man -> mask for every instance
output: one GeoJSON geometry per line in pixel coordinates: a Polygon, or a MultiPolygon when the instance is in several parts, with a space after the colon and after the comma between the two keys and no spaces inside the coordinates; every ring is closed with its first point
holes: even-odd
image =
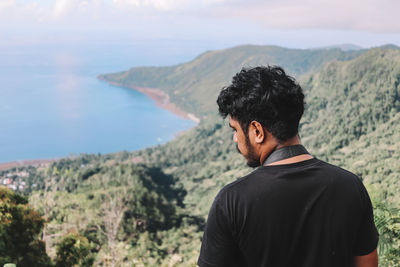
{"type": "Polygon", "coordinates": [[[365,188],[357,176],[347,171],[319,160],[310,155],[300,143],[298,132],[298,125],[304,110],[304,96],[301,88],[292,77],[286,75],[282,68],[269,66],[244,69],[233,78],[232,84],[222,90],[217,100],[220,114],[224,117],[229,116],[229,123],[234,132],[234,140],[237,144],[237,149],[246,158],[248,166],[255,167],[261,166],[251,173],[224,187],[216,197],[210,210],[204,235],[198,263],[200,267],[215,266],[250,266],[325,267],[329,266],[336,267],[351,266],[376,267],[378,235],[373,219],[371,201],[365,188]]]}

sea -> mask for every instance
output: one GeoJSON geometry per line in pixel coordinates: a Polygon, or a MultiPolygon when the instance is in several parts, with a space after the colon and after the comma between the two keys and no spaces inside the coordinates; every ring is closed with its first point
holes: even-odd
{"type": "Polygon", "coordinates": [[[140,41],[120,42],[104,40],[100,42],[81,42],[26,43],[0,44],[0,163],[22,160],[59,158],[87,153],[110,153],[124,150],[131,151],[161,144],[173,139],[177,134],[197,125],[193,121],[179,117],[166,110],[157,107],[153,101],[145,95],[130,89],[112,86],[96,78],[100,74],[123,71],[136,66],[161,66],[181,63],[192,59],[201,48],[184,49],[192,44],[166,40],[158,41],[140,41]]]}

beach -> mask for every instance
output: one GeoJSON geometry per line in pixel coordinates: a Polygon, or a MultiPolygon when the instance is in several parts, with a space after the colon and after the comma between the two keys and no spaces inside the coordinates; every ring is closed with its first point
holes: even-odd
{"type": "Polygon", "coordinates": [[[101,76],[97,77],[104,82],[105,80],[109,84],[114,86],[128,88],[142,93],[146,95],[155,102],[156,106],[169,111],[178,116],[182,118],[188,119],[193,121],[198,124],[201,120],[194,115],[186,112],[181,109],[174,104],[170,102],[170,98],[168,94],[159,89],[155,88],[142,87],[138,86],[125,86],[119,83],[107,81],[101,76]]]}

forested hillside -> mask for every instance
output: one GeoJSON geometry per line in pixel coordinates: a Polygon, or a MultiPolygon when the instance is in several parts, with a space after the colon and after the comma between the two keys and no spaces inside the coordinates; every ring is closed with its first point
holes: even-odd
{"type": "MultiPolygon", "coordinates": [[[[42,230],[42,237],[46,244],[47,254],[54,259],[55,266],[71,266],[65,262],[74,262],[81,266],[161,266],[168,266],[176,261],[183,266],[193,266],[197,252],[197,243],[192,240],[199,240],[204,223],[204,219],[187,213],[184,209],[183,200],[187,192],[174,176],[167,175],[159,168],[130,163],[130,156],[126,151],[112,155],[83,155],[75,159],[63,159],[48,168],[42,169],[30,169],[29,185],[36,189],[30,192],[29,202],[43,217],[46,222],[42,230]],[[75,246],[86,242],[84,255],[73,250],[75,246]],[[60,250],[62,246],[66,246],[61,254],[60,250]],[[73,243],[69,246],[64,244],[73,243]]],[[[0,246],[0,265],[10,262],[19,262],[17,259],[26,257],[26,251],[18,250],[10,257],[6,257],[10,246],[0,246]]],[[[43,220],[34,229],[42,228],[43,220]]],[[[5,235],[11,240],[16,237],[5,235]]],[[[4,207],[0,201],[0,211],[4,207]]]]}
{"type": "Polygon", "coordinates": [[[100,76],[107,81],[116,83],[126,87],[137,86],[158,88],[168,93],[172,101],[185,110],[198,116],[215,112],[215,102],[211,100],[216,99],[220,88],[226,85],[233,75],[243,67],[254,66],[265,64],[278,64],[284,67],[288,72],[296,76],[316,70],[327,62],[334,60],[348,60],[359,55],[364,51],[343,51],[339,49],[318,49],[312,50],[290,49],[274,46],[264,46],[246,45],[223,50],[205,52],[190,62],[169,67],[145,67],[133,68],[128,71],[110,74],[100,76]]]}
{"type": "MultiPolygon", "coordinates": [[[[399,162],[400,156],[400,127],[400,51],[395,47],[385,47],[364,51],[350,60],[344,60],[340,57],[322,66],[319,61],[311,61],[303,71],[290,72],[296,67],[297,61],[272,62],[267,60],[249,64],[281,64],[300,81],[306,93],[307,109],[300,125],[300,133],[303,141],[309,150],[318,157],[346,168],[359,175],[370,190],[377,208],[376,212],[380,222],[386,222],[386,226],[379,224],[382,228],[381,235],[382,244],[381,255],[383,266],[395,258],[398,265],[400,241],[398,235],[400,228],[398,208],[400,208],[400,166],[399,162]],[[391,243],[391,249],[387,249],[387,243],[391,243]],[[310,70],[320,69],[312,74],[310,70]],[[387,258],[383,257],[385,251],[387,258]],[[380,217],[383,213],[385,217],[380,217]]],[[[205,216],[214,196],[222,186],[249,171],[244,165],[244,160],[235,152],[230,130],[217,116],[209,116],[207,120],[185,135],[159,148],[152,148],[134,153],[144,161],[159,166],[169,173],[178,177],[189,193],[185,199],[185,203],[190,211],[197,215],[205,216]]],[[[206,92],[208,97],[214,89],[218,93],[221,87],[228,85],[230,80],[213,82],[214,77],[204,77],[202,83],[216,85],[212,87],[198,85],[201,92],[206,92]]]]}
{"type": "Polygon", "coordinates": [[[294,50],[274,47],[243,46],[222,51],[207,52],[191,62],[173,67],[153,68],[134,68],[127,72],[102,76],[110,81],[117,81],[123,85],[135,85],[155,87],[165,90],[180,107],[197,115],[208,115],[197,126],[167,144],[133,152],[122,152],[106,155],[83,155],[73,159],[65,159],[52,164],[49,168],[29,168],[28,189],[29,201],[47,220],[44,233],[48,254],[54,259],[58,245],[68,233],[77,233],[88,242],[91,252],[84,257],[91,259],[98,266],[142,266],[194,266],[198,255],[202,231],[208,210],[215,195],[223,186],[250,171],[244,160],[236,151],[227,122],[217,116],[215,100],[220,88],[229,84],[232,75],[244,65],[275,64],[284,66],[288,72],[298,79],[305,90],[307,106],[300,128],[300,136],[310,152],[320,158],[344,167],[360,175],[372,195],[377,225],[381,234],[380,251],[380,266],[400,266],[400,196],[400,140],[400,51],[396,48],[379,48],[363,51],[344,52],[340,50],[294,50]]]}
{"type": "MultiPolygon", "coordinates": [[[[307,109],[300,125],[300,134],[304,143],[311,153],[324,160],[341,166],[352,171],[361,177],[371,193],[375,207],[376,218],[381,234],[381,266],[400,266],[400,212],[400,163],[400,51],[396,49],[373,49],[352,60],[344,62],[336,61],[329,63],[316,73],[299,76],[306,94],[307,109]]],[[[205,216],[213,197],[222,186],[249,171],[244,165],[244,161],[235,150],[230,129],[219,118],[210,118],[189,133],[160,148],[152,148],[136,153],[150,163],[154,162],[158,166],[163,166],[168,173],[175,174],[191,193],[186,198],[186,205],[198,214],[205,216]]]]}
{"type": "Polygon", "coordinates": [[[301,134],[306,145],[313,148],[314,153],[332,162],[345,166],[361,176],[367,184],[377,186],[380,193],[385,195],[384,200],[392,203],[400,208],[400,200],[398,196],[400,192],[400,127],[400,51],[391,49],[373,49],[351,61],[347,62],[334,62],[327,65],[319,72],[308,76],[303,85],[307,94],[307,111],[301,123],[301,134]]]}

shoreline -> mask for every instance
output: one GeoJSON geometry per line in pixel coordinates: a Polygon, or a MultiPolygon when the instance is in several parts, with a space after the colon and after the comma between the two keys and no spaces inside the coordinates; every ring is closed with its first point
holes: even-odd
{"type": "Polygon", "coordinates": [[[7,162],[0,163],[0,171],[2,171],[10,169],[17,167],[21,167],[32,166],[36,167],[47,166],[52,163],[61,159],[57,158],[53,158],[55,159],[44,159],[26,160],[22,160],[7,162]]]}
{"type": "Polygon", "coordinates": [[[111,85],[119,87],[131,89],[139,92],[144,94],[154,101],[157,107],[167,110],[176,115],[182,118],[191,120],[198,124],[200,121],[200,119],[194,115],[186,112],[181,109],[174,104],[170,102],[170,98],[168,94],[161,90],[156,88],[152,88],[136,86],[125,86],[121,84],[116,82],[112,82],[108,81],[101,76],[99,76],[98,79],[106,82],[111,85]]]}
{"type": "MultiPolygon", "coordinates": [[[[111,85],[119,87],[131,89],[139,92],[144,94],[154,101],[157,107],[167,110],[180,117],[186,119],[190,120],[198,124],[201,120],[194,115],[186,112],[181,109],[171,102],[168,94],[156,88],[151,88],[135,86],[124,86],[121,84],[114,82],[110,82],[106,80],[101,76],[99,76],[98,79],[106,82],[111,85]]],[[[17,167],[34,166],[34,167],[47,166],[53,162],[60,160],[60,158],[55,158],[53,159],[46,159],[24,160],[19,160],[8,162],[0,162],[0,171],[6,170],[17,167]]],[[[173,137],[175,138],[183,134],[186,131],[180,131],[173,137]]]]}

